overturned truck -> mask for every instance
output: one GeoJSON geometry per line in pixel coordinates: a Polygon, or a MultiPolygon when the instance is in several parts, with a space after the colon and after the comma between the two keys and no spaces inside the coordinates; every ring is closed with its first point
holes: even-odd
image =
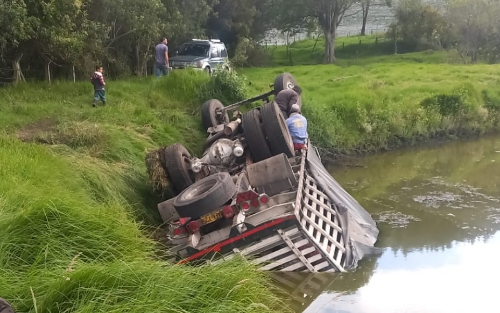
{"type": "Polygon", "coordinates": [[[283,115],[275,102],[269,101],[270,97],[287,88],[292,88],[297,84],[291,74],[285,73],[277,76],[270,92],[225,107],[219,100],[210,100],[202,105],[202,121],[209,134],[205,146],[206,150],[201,158],[193,157],[180,143],[157,150],[162,184],[170,187],[175,192],[173,197],[158,204],[158,209],[163,220],[168,226],[168,238],[177,262],[182,264],[206,261],[213,263],[223,262],[237,255],[243,256],[263,270],[277,271],[342,272],[355,268],[358,262],[366,255],[378,253],[378,249],[374,247],[379,232],[370,214],[333,179],[323,166],[317,150],[309,141],[303,151],[294,151],[292,140],[283,115]],[[242,114],[238,108],[261,100],[263,104],[242,114]]]}

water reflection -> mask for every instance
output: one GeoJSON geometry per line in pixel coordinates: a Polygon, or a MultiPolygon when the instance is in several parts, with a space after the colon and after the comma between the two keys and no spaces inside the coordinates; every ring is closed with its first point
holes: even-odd
{"type": "Polygon", "coordinates": [[[493,288],[488,285],[500,280],[500,271],[495,270],[500,251],[500,159],[500,138],[487,138],[471,142],[456,142],[443,146],[386,153],[355,161],[360,167],[332,167],[332,174],[377,220],[380,231],[378,246],[384,248],[384,253],[379,257],[362,261],[356,272],[343,275],[329,275],[329,287],[318,287],[324,290],[322,294],[310,292],[310,298],[294,308],[298,312],[484,312],[497,312],[493,288]]]}
{"type": "Polygon", "coordinates": [[[342,288],[338,288],[334,283],[303,312],[309,313],[318,312],[326,313],[341,312],[362,313],[423,312],[427,313],[436,312],[497,312],[497,291],[495,284],[500,278],[500,273],[496,268],[500,254],[500,235],[496,235],[487,240],[483,238],[476,240],[474,244],[456,242],[451,248],[438,251],[417,251],[409,253],[405,256],[400,252],[386,251],[379,260],[377,268],[368,284],[360,288],[356,292],[349,295],[342,294],[342,288]]]}

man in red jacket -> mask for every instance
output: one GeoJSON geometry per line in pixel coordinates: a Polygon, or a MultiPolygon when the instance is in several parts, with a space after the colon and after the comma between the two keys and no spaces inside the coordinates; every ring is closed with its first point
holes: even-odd
{"type": "Polygon", "coordinates": [[[93,107],[96,107],[97,101],[101,100],[104,105],[106,104],[105,91],[105,83],[103,75],[103,67],[101,66],[96,66],[96,70],[91,79],[91,83],[93,84],[94,88],[94,96],[93,107]]]}

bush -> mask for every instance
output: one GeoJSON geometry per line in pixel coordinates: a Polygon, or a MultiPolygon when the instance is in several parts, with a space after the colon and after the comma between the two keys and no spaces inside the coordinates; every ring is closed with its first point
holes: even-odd
{"type": "Polygon", "coordinates": [[[215,71],[208,82],[202,85],[198,92],[198,97],[202,103],[203,102],[212,99],[217,99],[226,105],[232,103],[240,101],[246,98],[247,94],[246,83],[246,78],[243,76],[239,76],[235,71],[219,70],[220,71],[215,71]]]}
{"type": "Polygon", "coordinates": [[[426,99],[421,103],[424,108],[428,110],[436,109],[443,117],[449,116],[454,117],[458,117],[476,111],[479,107],[478,99],[475,98],[475,90],[473,86],[465,85],[464,86],[452,92],[452,94],[442,94],[426,99]]]}
{"type": "Polygon", "coordinates": [[[390,25],[389,31],[387,33],[387,37],[391,39],[396,38],[402,42],[400,44],[403,51],[406,52],[421,50],[425,50],[431,48],[447,48],[451,46],[452,35],[449,27],[444,18],[438,10],[429,5],[425,5],[421,0],[405,0],[398,3],[395,14],[396,22],[390,25]]]}
{"type": "Polygon", "coordinates": [[[238,67],[255,66],[264,66],[269,64],[270,58],[269,54],[259,45],[253,42],[246,38],[243,38],[237,46],[235,50],[235,56],[231,60],[232,64],[238,67]]]}

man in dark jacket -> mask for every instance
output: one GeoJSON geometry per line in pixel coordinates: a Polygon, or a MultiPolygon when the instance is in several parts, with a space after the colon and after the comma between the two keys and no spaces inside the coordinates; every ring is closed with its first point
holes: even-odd
{"type": "Polygon", "coordinates": [[[300,109],[301,105],[299,99],[302,91],[300,87],[299,86],[295,86],[291,89],[285,89],[281,91],[275,96],[274,100],[278,105],[280,109],[285,117],[286,119],[291,114],[290,110],[293,104],[298,104],[300,109]]]}
{"type": "Polygon", "coordinates": [[[103,74],[103,67],[101,66],[96,66],[96,70],[91,79],[91,83],[93,84],[94,88],[94,96],[93,107],[97,107],[96,106],[97,101],[101,100],[104,105],[106,104],[105,91],[105,85],[103,74]]]}
{"type": "Polygon", "coordinates": [[[5,300],[1,298],[0,299],[0,313],[15,313],[15,312],[8,302],[5,300]]]}

